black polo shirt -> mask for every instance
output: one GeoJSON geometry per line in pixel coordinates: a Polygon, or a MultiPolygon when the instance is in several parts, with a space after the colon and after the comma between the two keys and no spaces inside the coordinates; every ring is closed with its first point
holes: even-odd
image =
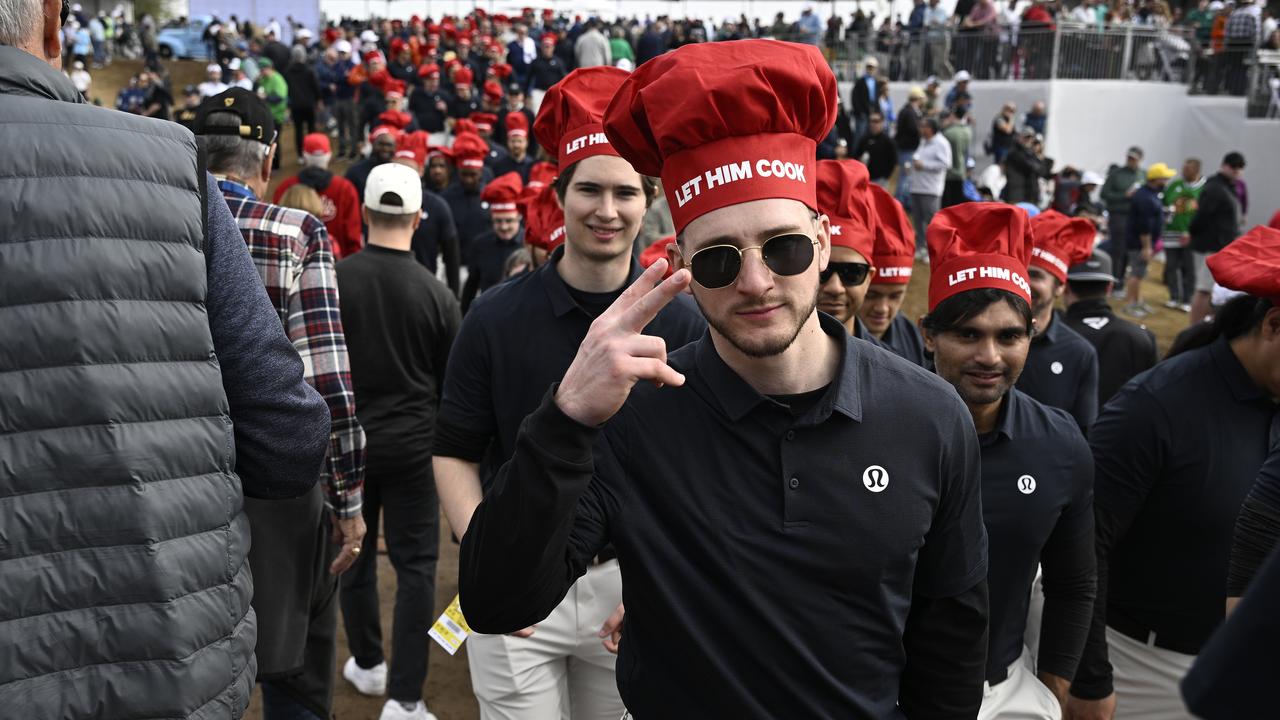
{"type": "Polygon", "coordinates": [[[1098,382],[1099,372],[1097,354],[1092,345],[1064,323],[1056,310],[1048,329],[1032,338],[1026,363],[1015,387],[1044,404],[1063,409],[1072,415],[1081,429],[1087,434],[1098,413],[1098,382]]]}
{"type": "Polygon", "coordinates": [[[1129,379],[1154,366],[1157,361],[1157,346],[1155,336],[1144,327],[1117,317],[1104,298],[1079,301],[1068,307],[1062,321],[1092,344],[1097,352],[1099,368],[1098,393],[1098,407],[1102,407],[1129,379]]]}
{"type": "Polygon", "coordinates": [[[446,125],[447,109],[453,99],[451,95],[442,89],[432,92],[427,91],[419,87],[415,89],[409,97],[408,109],[415,117],[421,129],[429,133],[435,133],[444,132],[446,125]],[[437,101],[445,104],[446,110],[440,110],[437,106],[437,101]]]}
{"type": "MultiPolygon", "coordinates": [[[[546,262],[536,270],[495,287],[476,300],[465,317],[451,355],[439,413],[439,432],[434,454],[482,463],[480,470],[483,487],[488,488],[497,469],[513,455],[519,423],[538,406],[549,385],[560,380],[571,363],[594,318],[611,302],[611,298],[579,293],[567,285],[556,270],[564,250],[558,247],[546,262]]],[[[690,297],[681,296],[667,306],[645,330],[646,334],[662,337],[672,351],[700,337],[707,323],[690,297]]],[[[643,269],[633,260],[627,286],[639,276],[643,269]]]]}
{"type": "Polygon", "coordinates": [[[1243,499],[1252,487],[1268,451],[1269,433],[1278,406],[1252,381],[1224,338],[1163,362],[1126,384],[1109,402],[1088,437],[1095,459],[1095,508],[1099,585],[1092,630],[1071,692],[1083,698],[1103,697],[1111,691],[1111,671],[1107,660],[1104,625],[1144,640],[1154,631],[1156,646],[1188,654],[1196,654],[1223,618],[1227,572],[1234,524],[1243,499]]]}
{"type": "Polygon", "coordinates": [[[899,312],[895,316],[890,325],[880,339],[883,344],[901,357],[922,367],[926,366],[923,340],[918,327],[909,320],[903,313],[899,312]]]}
{"type": "Polygon", "coordinates": [[[523,424],[515,453],[475,514],[462,546],[461,604],[471,625],[481,632],[509,632],[545,618],[606,542],[618,548],[627,616],[616,672],[621,698],[638,718],[845,718],[974,717],[980,704],[986,645],[986,535],[981,518],[979,449],[968,411],[947,383],[885,350],[850,338],[838,320],[819,314],[823,331],[843,344],[841,365],[823,397],[798,418],[787,407],[758,393],[720,359],[709,334],[668,357],[687,380],[680,388],[637,385],[623,409],[600,430],[579,425],[558,411],[552,390],[523,424]],[[941,632],[916,631],[941,598],[972,597],[971,612],[954,616],[941,632]]]}
{"type": "Polygon", "coordinates": [[[1023,650],[1030,591],[1038,566],[1042,564],[1045,601],[1037,670],[1069,679],[1074,676],[1089,628],[1096,582],[1092,496],[1093,457],[1078,427],[1067,412],[1046,406],[1014,388],[1004,398],[996,430],[981,437],[983,514],[989,538],[989,584],[991,620],[988,678],[1003,681],[1008,667],[1018,659],[1023,650]]]}
{"type": "Polygon", "coordinates": [[[460,290],[459,281],[460,252],[457,232],[451,210],[446,202],[437,194],[424,186],[422,200],[421,221],[413,236],[411,248],[415,258],[433,274],[437,271],[439,258],[443,260],[445,267],[446,284],[456,297],[460,290]]]}
{"type": "Polygon", "coordinates": [[[466,191],[461,185],[455,183],[441,191],[440,196],[450,207],[458,237],[462,263],[470,268],[471,248],[475,239],[491,229],[491,222],[487,206],[481,199],[479,189],[474,193],[466,191]]]}
{"type": "Polygon", "coordinates": [[[473,243],[470,267],[470,272],[478,278],[477,291],[482,292],[502,282],[504,278],[503,273],[507,258],[522,247],[524,240],[523,227],[511,240],[505,241],[499,239],[492,229],[476,238],[473,243]]]}

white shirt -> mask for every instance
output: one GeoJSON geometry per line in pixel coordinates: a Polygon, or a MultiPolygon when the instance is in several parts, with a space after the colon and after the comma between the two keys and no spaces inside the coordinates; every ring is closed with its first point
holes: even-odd
{"type": "Polygon", "coordinates": [[[205,81],[199,84],[198,89],[203,99],[204,98],[215,96],[227,90],[229,86],[222,82],[205,81]]]}
{"type": "Polygon", "coordinates": [[[922,139],[913,159],[921,162],[923,167],[914,169],[911,181],[911,194],[921,194],[942,197],[946,173],[952,163],[952,154],[950,144],[939,132],[928,140],[922,139]]]}
{"type": "Polygon", "coordinates": [[[71,71],[69,76],[78,92],[83,94],[87,92],[91,85],[91,77],[89,73],[82,69],[71,71]]]}

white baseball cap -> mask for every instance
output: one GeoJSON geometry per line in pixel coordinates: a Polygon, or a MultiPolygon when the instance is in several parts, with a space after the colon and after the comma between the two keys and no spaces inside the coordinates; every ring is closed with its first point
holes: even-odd
{"type": "Polygon", "coordinates": [[[352,46],[350,42],[344,39],[336,41],[333,46],[337,52],[350,54],[352,50],[352,46]]]}
{"type": "Polygon", "coordinates": [[[422,204],[422,189],[420,176],[412,169],[400,163],[385,163],[374,168],[370,173],[366,182],[364,204],[369,210],[396,215],[412,214],[420,211],[422,204]]]}
{"type": "Polygon", "coordinates": [[[212,63],[207,66],[206,71],[208,73],[212,73],[216,72],[221,74],[222,70],[221,66],[216,63],[212,63]]]}
{"type": "Polygon", "coordinates": [[[1101,175],[1092,171],[1085,171],[1082,176],[1081,185],[1102,185],[1104,181],[1101,175]]]}
{"type": "Polygon", "coordinates": [[[971,74],[966,70],[959,70],[955,75],[953,79],[954,82],[963,82],[971,80],[971,74]]]}
{"type": "Polygon", "coordinates": [[[368,43],[376,43],[378,40],[378,35],[371,30],[366,30],[361,33],[360,38],[363,42],[368,43]]]}

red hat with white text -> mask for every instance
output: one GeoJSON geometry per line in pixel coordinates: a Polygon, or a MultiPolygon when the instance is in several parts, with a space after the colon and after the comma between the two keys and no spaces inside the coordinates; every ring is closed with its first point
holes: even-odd
{"type": "Polygon", "coordinates": [[[1097,232],[1095,225],[1085,218],[1074,218],[1053,210],[1047,210],[1030,219],[1034,245],[1029,265],[1041,268],[1055,277],[1061,284],[1066,282],[1069,269],[1087,260],[1091,255],[1097,232]]]}
{"type": "Polygon", "coordinates": [[[931,270],[927,309],[932,312],[942,300],[966,291],[987,288],[1002,290],[1015,294],[1030,303],[1031,297],[1027,268],[1033,243],[1030,223],[1026,211],[1018,207],[1001,203],[964,203],[938,211],[926,231],[931,270]]]}
{"type": "Polygon", "coordinates": [[[506,214],[518,214],[519,210],[517,202],[522,198],[524,190],[523,182],[518,172],[513,171],[498,177],[488,183],[481,192],[480,196],[482,201],[488,203],[488,209],[491,215],[506,214]]]}
{"type": "Polygon", "coordinates": [[[696,217],[732,205],[770,198],[794,199],[817,210],[816,145],[834,125],[837,109],[836,79],[817,47],[771,40],[743,40],[687,45],[647,61],[630,74],[605,111],[605,133],[618,151],[640,174],[661,176],[677,233],[696,217]]]}
{"type": "Polygon", "coordinates": [[[817,162],[817,195],[818,211],[828,216],[831,228],[831,246],[854,249],[870,264],[873,255],[875,216],[868,188],[870,183],[868,170],[864,164],[855,160],[822,160],[817,162]]]}
{"type": "Polygon", "coordinates": [[[869,187],[876,216],[876,224],[872,263],[874,267],[873,283],[908,285],[912,277],[915,247],[915,235],[914,228],[902,205],[887,191],[873,183],[869,187]]]}
{"type": "Polygon", "coordinates": [[[539,144],[555,158],[560,168],[564,168],[585,158],[597,155],[619,156],[618,152],[608,141],[603,130],[602,121],[605,109],[618,89],[629,76],[625,71],[611,67],[593,67],[575,70],[546,92],[533,126],[539,144]]]}
{"type": "Polygon", "coordinates": [[[485,160],[488,156],[489,150],[489,145],[483,138],[476,134],[467,131],[456,136],[451,149],[454,162],[459,168],[483,168],[485,160]]]}
{"type": "Polygon", "coordinates": [[[521,202],[525,218],[525,244],[551,252],[565,240],[565,228],[563,212],[557,201],[553,185],[547,184],[535,192],[527,192],[521,202]]]}

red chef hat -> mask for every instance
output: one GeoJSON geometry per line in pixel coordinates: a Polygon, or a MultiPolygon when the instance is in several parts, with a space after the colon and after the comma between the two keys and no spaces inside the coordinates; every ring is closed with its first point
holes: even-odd
{"type": "Polygon", "coordinates": [[[893,196],[881,187],[872,183],[869,188],[876,217],[876,228],[872,262],[874,269],[873,283],[896,284],[909,284],[912,275],[915,246],[914,228],[903,207],[893,196]]]}
{"type": "Polygon", "coordinates": [[[551,185],[555,180],[558,174],[558,168],[556,164],[549,162],[542,161],[534,164],[529,171],[527,186],[541,189],[542,187],[551,185]]]}
{"type": "Polygon", "coordinates": [[[440,67],[435,63],[430,63],[420,66],[418,73],[421,78],[428,78],[434,76],[439,78],[440,72],[440,67]]]}
{"type": "Polygon", "coordinates": [[[563,211],[557,202],[554,189],[550,184],[547,184],[535,192],[527,189],[521,203],[525,217],[525,244],[550,252],[564,241],[565,231],[563,211]]]}
{"type": "Polygon", "coordinates": [[[544,32],[540,38],[540,42],[543,44],[549,44],[554,46],[558,40],[556,33],[552,32],[544,32]]]}
{"type": "Polygon", "coordinates": [[[463,132],[456,135],[452,148],[454,162],[458,167],[475,168],[482,168],[489,152],[489,147],[486,141],[477,134],[470,132],[463,132]]]}
{"type": "Polygon", "coordinates": [[[429,135],[422,131],[417,131],[410,133],[404,133],[398,139],[395,157],[399,158],[403,157],[413,159],[420,170],[425,167],[428,149],[429,135]]]}
{"type": "Polygon", "coordinates": [[[469,118],[475,126],[478,131],[487,131],[491,132],[497,120],[497,116],[491,113],[479,112],[474,112],[469,115],[469,118]]]}
{"type": "Polygon", "coordinates": [[[1090,257],[1097,232],[1093,222],[1083,218],[1073,218],[1054,210],[1047,210],[1030,219],[1034,244],[1029,265],[1042,268],[1057,278],[1060,283],[1066,283],[1069,268],[1085,261],[1090,257]]]}
{"type": "Polygon", "coordinates": [[[408,46],[402,38],[397,37],[392,39],[389,45],[389,48],[393,56],[397,55],[408,46]]]}
{"type": "Polygon", "coordinates": [[[1208,260],[1208,265],[1217,283],[1229,289],[1243,292],[1256,297],[1269,299],[1275,306],[1280,307],[1280,231],[1260,224],[1227,245],[1224,249],[1213,254],[1208,260]]]}
{"type": "Polygon", "coordinates": [[[621,155],[641,174],[661,176],[677,232],[698,216],[728,206],[768,198],[793,198],[816,210],[815,144],[826,136],[836,120],[837,90],[834,75],[816,47],[770,40],[744,40],[730,43],[702,43],[683,46],[639,66],[616,93],[605,112],[605,133],[621,155]]]}
{"type": "Polygon", "coordinates": [[[501,84],[494,80],[487,80],[483,86],[483,92],[487,98],[496,104],[502,100],[504,93],[501,84]]]}
{"type": "Polygon", "coordinates": [[[453,78],[455,85],[464,85],[473,83],[474,79],[474,73],[468,67],[462,67],[454,74],[453,78]]]}
{"type": "Polygon", "coordinates": [[[391,134],[392,138],[398,141],[401,132],[399,128],[393,125],[381,124],[372,129],[369,135],[369,142],[371,143],[383,134],[391,134]]]}
{"type": "Polygon", "coordinates": [[[868,170],[864,164],[855,160],[823,160],[817,162],[817,203],[819,211],[829,217],[831,228],[831,245],[853,249],[860,253],[868,263],[872,261],[874,242],[875,215],[868,189],[870,183],[868,170]]]}
{"type": "Polygon", "coordinates": [[[454,163],[452,150],[450,148],[443,146],[428,146],[427,151],[427,161],[436,156],[444,157],[450,164],[454,163]]]}
{"type": "Polygon", "coordinates": [[[378,122],[382,125],[392,126],[401,132],[409,125],[413,118],[409,113],[402,111],[388,110],[379,114],[377,117],[378,122]]]}
{"type": "Polygon", "coordinates": [[[1030,223],[1026,211],[1018,207],[999,203],[965,203],[944,209],[935,215],[927,230],[928,249],[931,262],[931,275],[928,296],[928,308],[931,313],[940,302],[954,295],[974,289],[991,288],[1008,291],[1031,303],[1030,287],[1027,281],[1027,265],[1033,244],[1030,223]]]}
{"type": "Polygon", "coordinates": [[[371,65],[375,63],[385,64],[386,60],[380,50],[371,50],[364,54],[363,59],[365,63],[371,65]]]}
{"type": "Polygon", "coordinates": [[[495,75],[499,79],[504,80],[512,74],[513,70],[512,66],[506,63],[494,63],[489,66],[488,71],[495,75]]]}
{"type": "Polygon", "coordinates": [[[466,118],[459,118],[455,120],[453,131],[455,135],[460,135],[465,133],[478,134],[478,129],[473,120],[466,118]]]}
{"type": "Polygon", "coordinates": [[[524,185],[519,173],[513,171],[500,176],[489,182],[481,192],[481,200],[488,203],[489,214],[515,214],[519,212],[518,203],[522,198],[524,191],[524,185]]]}
{"type": "Polygon", "coordinates": [[[385,92],[388,85],[393,79],[386,69],[380,69],[369,74],[368,81],[371,85],[385,92]]]}
{"type": "Polygon", "coordinates": [[[458,39],[458,47],[464,46],[469,47],[472,45],[472,40],[468,36],[464,36],[458,39]]]}
{"type": "MultiPolygon", "coordinates": [[[[676,241],[676,235],[670,235],[659,239],[643,250],[639,258],[640,263],[644,268],[648,268],[659,260],[667,257],[667,247],[676,241]]],[[[670,277],[674,272],[674,267],[668,265],[664,277],[670,277]]]]}
{"type": "Polygon", "coordinates": [[[508,136],[527,136],[529,128],[528,120],[523,112],[515,111],[506,114],[504,120],[506,131],[508,136]]]}
{"type": "Polygon", "coordinates": [[[542,11],[542,17],[549,19],[554,17],[554,10],[551,8],[544,8],[542,11]]]}
{"type": "Polygon", "coordinates": [[[405,97],[406,85],[404,81],[392,79],[386,82],[383,87],[385,95],[389,98],[393,96],[401,98],[405,97]]]}
{"type": "Polygon", "coordinates": [[[613,95],[628,77],[628,72],[612,67],[594,67],[575,70],[546,92],[534,124],[534,131],[541,146],[554,153],[560,167],[566,167],[588,157],[599,155],[619,155],[606,137],[601,123],[605,109],[613,95]]]}

